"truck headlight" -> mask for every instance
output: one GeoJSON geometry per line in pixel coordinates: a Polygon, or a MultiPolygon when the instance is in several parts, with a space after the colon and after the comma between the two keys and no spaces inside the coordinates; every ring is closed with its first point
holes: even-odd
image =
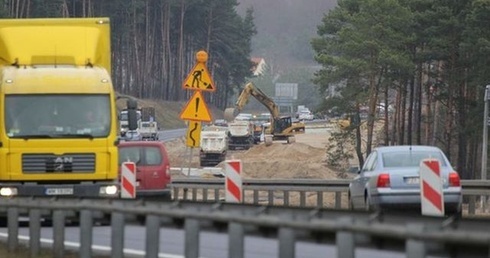
{"type": "Polygon", "coordinates": [[[118,192],[118,187],[115,185],[107,185],[109,186],[104,186],[100,187],[100,189],[99,194],[103,196],[112,196],[117,194],[118,192]]]}
{"type": "Polygon", "coordinates": [[[17,188],[11,187],[4,187],[0,188],[0,196],[9,197],[9,196],[13,196],[18,194],[18,192],[17,188]]]}

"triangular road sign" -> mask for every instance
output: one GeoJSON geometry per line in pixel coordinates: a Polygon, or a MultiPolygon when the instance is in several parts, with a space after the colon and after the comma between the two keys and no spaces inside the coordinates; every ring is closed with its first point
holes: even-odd
{"type": "Polygon", "coordinates": [[[208,91],[215,92],[215,86],[213,81],[204,62],[198,62],[194,67],[185,80],[183,84],[183,89],[196,90],[208,91]]]}
{"type": "Polygon", "coordinates": [[[190,121],[188,127],[188,129],[186,135],[186,145],[189,147],[200,147],[201,130],[202,127],[201,122],[197,121],[190,121]]]}
{"type": "Polygon", "coordinates": [[[185,120],[210,122],[212,120],[207,106],[201,93],[201,91],[195,91],[195,92],[192,97],[188,102],[185,107],[180,116],[181,119],[185,120]]]}

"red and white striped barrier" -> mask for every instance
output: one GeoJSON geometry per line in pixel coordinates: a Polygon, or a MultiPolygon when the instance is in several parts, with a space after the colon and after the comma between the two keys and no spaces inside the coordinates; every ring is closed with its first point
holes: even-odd
{"type": "Polygon", "coordinates": [[[136,166],[134,162],[123,162],[121,166],[121,198],[135,198],[136,196],[136,166]]]}
{"type": "Polygon", "coordinates": [[[241,160],[225,160],[225,173],[226,177],[225,182],[225,190],[226,188],[225,197],[225,201],[228,202],[240,203],[243,201],[242,192],[243,194],[242,187],[242,178],[241,174],[242,170],[242,164],[241,160]]]}
{"type": "Polygon", "coordinates": [[[423,159],[420,164],[420,177],[421,199],[421,207],[422,215],[437,216],[444,216],[445,213],[444,208],[443,183],[441,176],[440,169],[440,162],[436,159],[423,159]]]}

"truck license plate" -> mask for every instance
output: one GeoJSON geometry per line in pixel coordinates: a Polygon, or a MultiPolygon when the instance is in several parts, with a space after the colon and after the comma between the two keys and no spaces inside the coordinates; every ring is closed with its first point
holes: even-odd
{"type": "Polygon", "coordinates": [[[47,188],[45,192],[47,196],[48,195],[72,195],[73,193],[73,188],[47,188]]]}

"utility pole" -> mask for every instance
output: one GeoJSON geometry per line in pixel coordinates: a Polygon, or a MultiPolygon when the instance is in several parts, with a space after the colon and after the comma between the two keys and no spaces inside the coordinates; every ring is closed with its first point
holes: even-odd
{"type": "MultiPolygon", "coordinates": [[[[488,127],[489,123],[488,114],[488,104],[490,96],[490,85],[486,85],[485,93],[484,98],[484,111],[483,132],[482,154],[481,171],[481,179],[483,180],[487,180],[487,163],[488,135],[488,127]]],[[[483,212],[487,211],[486,210],[486,196],[482,195],[480,201],[481,199],[481,207],[483,212]]]]}
{"type": "Polygon", "coordinates": [[[483,134],[482,153],[481,174],[481,179],[486,181],[487,177],[487,160],[488,138],[488,125],[489,121],[488,116],[488,103],[490,96],[490,85],[486,85],[485,93],[484,98],[484,109],[483,130],[483,134]]]}

